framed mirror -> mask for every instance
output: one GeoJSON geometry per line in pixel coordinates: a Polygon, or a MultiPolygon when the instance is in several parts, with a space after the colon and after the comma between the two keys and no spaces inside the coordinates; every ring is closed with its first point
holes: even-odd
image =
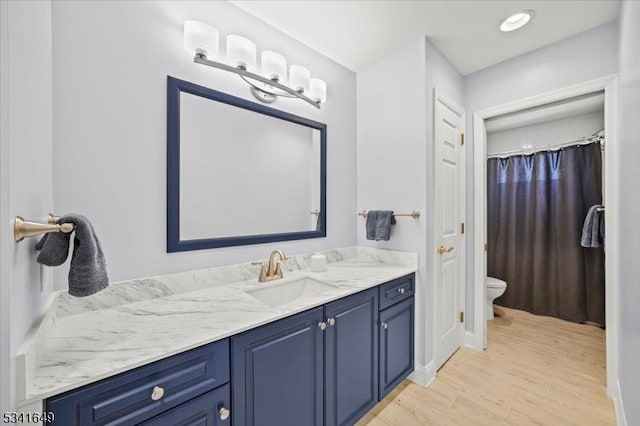
{"type": "Polygon", "coordinates": [[[322,237],[326,237],[326,125],[169,76],[167,103],[167,252],[173,252],[322,237]]]}

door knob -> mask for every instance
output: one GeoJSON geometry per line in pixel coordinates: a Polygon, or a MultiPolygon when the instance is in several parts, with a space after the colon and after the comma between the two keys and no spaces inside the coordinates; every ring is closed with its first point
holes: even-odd
{"type": "Polygon", "coordinates": [[[330,326],[334,326],[336,321],[335,322],[335,318],[329,318],[327,321],[330,326]]]}
{"type": "Polygon", "coordinates": [[[319,328],[324,331],[326,329],[327,325],[325,322],[319,322],[318,325],[319,328]]]}
{"type": "Polygon", "coordinates": [[[382,324],[382,328],[386,330],[389,328],[387,327],[389,327],[387,322],[383,322],[382,324]]]}
{"type": "Polygon", "coordinates": [[[437,250],[437,251],[439,254],[448,253],[454,250],[454,247],[448,247],[448,248],[442,245],[440,245],[437,250]]]}

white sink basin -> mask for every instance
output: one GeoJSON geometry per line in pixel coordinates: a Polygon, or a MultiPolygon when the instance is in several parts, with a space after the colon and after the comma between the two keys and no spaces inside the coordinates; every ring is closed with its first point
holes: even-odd
{"type": "Polygon", "coordinates": [[[275,307],[290,303],[300,299],[315,296],[327,290],[335,289],[334,286],[306,277],[283,282],[265,283],[259,283],[265,287],[245,291],[251,296],[271,306],[275,307]]]}

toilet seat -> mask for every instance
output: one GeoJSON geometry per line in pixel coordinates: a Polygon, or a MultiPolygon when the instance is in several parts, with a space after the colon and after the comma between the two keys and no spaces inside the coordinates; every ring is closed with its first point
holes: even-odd
{"type": "Polygon", "coordinates": [[[486,286],[489,288],[506,288],[507,284],[505,281],[492,277],[487,277],[486,280],[486,286]]]}

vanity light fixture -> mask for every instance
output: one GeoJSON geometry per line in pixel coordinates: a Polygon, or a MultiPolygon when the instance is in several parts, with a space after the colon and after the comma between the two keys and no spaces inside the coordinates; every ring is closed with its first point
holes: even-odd
{"type": "Polygon", "coordinates": [[[184,46],[187,50],[192,51],[196,54],[200,54],[206,57],[207,55],[214,57],[218,55],[219,34],[217,30],[214,28],[201,22],[192,20],[184,22],[184,46]]]}
{"type": "Polygon", "coordinates": [[[310,88],[310,71],[306,68],[302,66],[298,65],[292,65],[290,68],[290,83],[296,91],[301,92],[309,92],[310,88]]]}
{"type": "Polygon", "coordinates": [[[233,65],[241,69],[253,71],[256,67],[256,45],[250,40],[244,37],[237,35],[227,35],[227,60],[233,65]]]}
{"type": "Polygon", "coordinates": [[[322,103],[326,101],[326,84],[323,80],[312,78],[310,81],[310,97],[313,99],[318,99],[322,103]]]}
{"type": "Polygon", "coordinates": [[[510,32],[520,28],[526,25],[533,17],[535,13],[531,10],[526,10],[513,14],[505,19],[500,26],[500,30],[503,32],[510,32]]]}
{"type": "Polygon", "coordinates": [[[218,53],[219,45],[219,35],[218,30],[211,26],[197,21],[186,21],[184,25],[184,47],[194,54],[194,62],[237,74],[250,85],[251,92],[258,100],[268,103],[272,103],[279,97],[299,98],[318,108],[326,101],[326,84],[323,80],[312,78],[309,70],[301,65],[291,65],[287,77],[287,62],[284,56],[276,52],[268,51],[261,52],[261,67],[257,66],[256,60],[257,52],[256,45],[249,39],[236,34],[228,35],[226,41],[226,58],[220,58],[218,53]]]}
{"type": "Polygon", "coordinates": [[[277,52],[269,51],[263,51],[261,55],[261,59],[262,73],[266,75],[271,80],[283,83],[287,81],[287,66],[285,57],[277,52]]]}

